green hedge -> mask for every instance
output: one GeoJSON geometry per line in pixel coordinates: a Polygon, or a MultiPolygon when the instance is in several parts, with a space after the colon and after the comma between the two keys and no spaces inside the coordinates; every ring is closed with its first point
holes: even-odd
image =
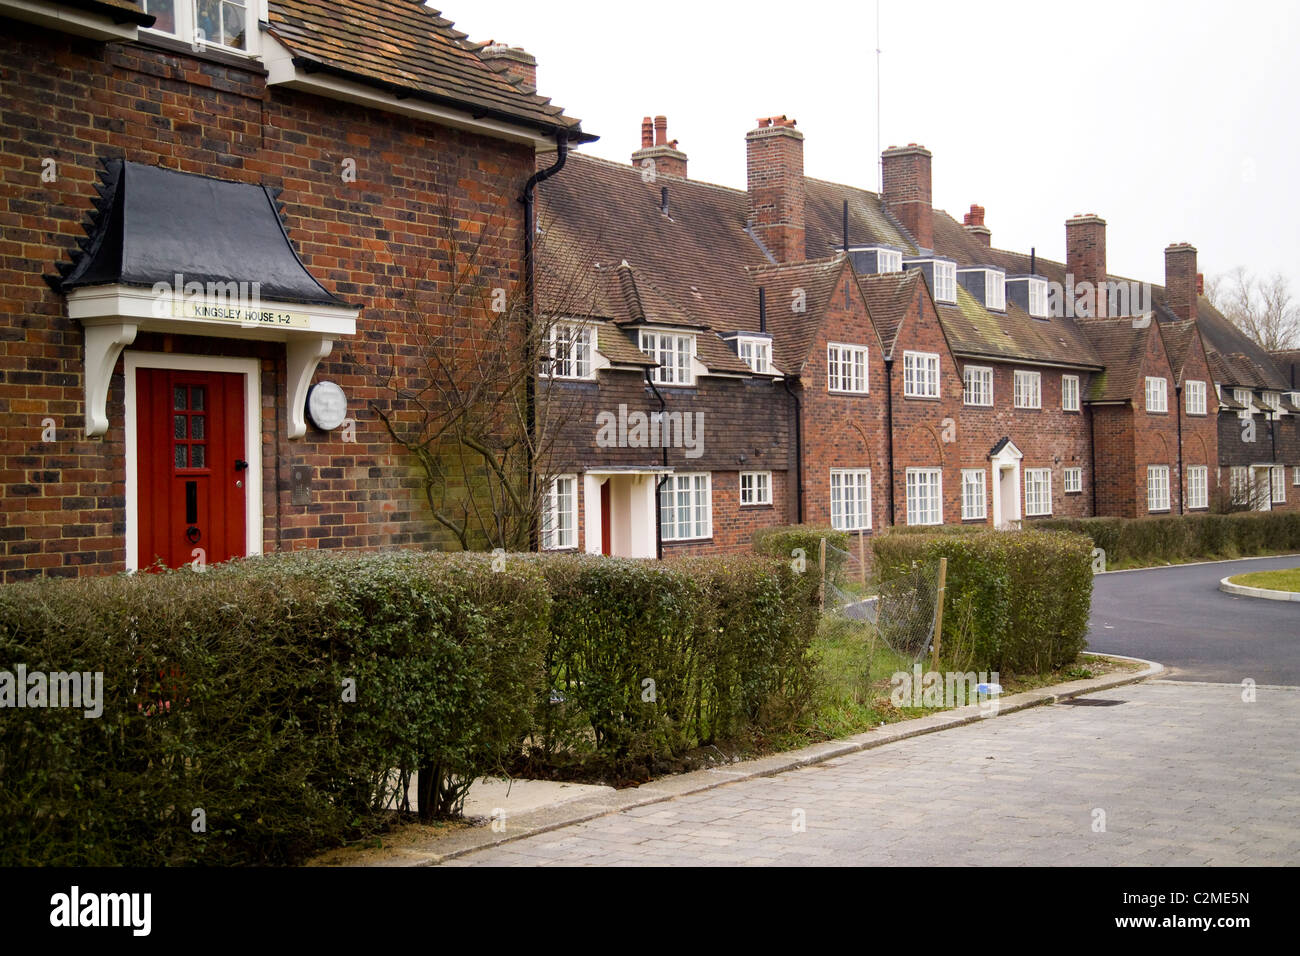
{"type": "Polygon", "coordinates": [[[561,762],[594,750],[619,770],[650,767],[701,745],[790,718],[804,708],[811,693],[812,663],[808,650],[818,618],[816,576],[796,573],[788,562],[752,557],[684,558],[655,562],[573,556],[543,559],[542,565],[553,596],[554,614],[547,664],[553,695],[540,706],[538,744],[545,760],[561,762]]]}
{"type": "Polygon", "coordinates": [[[1095,547],[1105,550],[1107,566],[1141,566],[1202,559],[1230,558],[1274,552],[1300,552],[1300,512],[1249,512],[1243,513],[1145,517],[1133,519],[1106,517],[1100,518],[1035,520],[1033,528],[1068,531],[1088,535],[1095,547]]]}
{"type": "Polygon", "coordinates": [[[797,575],[788,564],[755,557],[648,562],[585,557],[476,555],[300,553],[240,560],[206,570],[27,583],[0,588],[0,670],[103,672],[103,714],[95,720],[62,708],[0,709],[0,865],[286,864],[391,824],[393,800],[418,775],[424,807],[453,812],[473,778],[501,770],[532,742],[548,739],[566,753],[588,747],[607,760],[659,759],[708,741],[788,718],[807,702],[812,672],[808,649],[817,616],[815,575],[797,575]],[[195,833],[195,809],[203,810],[207,832],[195,833]],[[654,701],[642,702],[647,677],[655,682],[654,701]]]}
{"type": "Polygon", "coordinates": [[[960,656],[963,667],[1007,673],[1039,673],[1072,661],[1086,645],[1092,586],[1091,543],[1080,535],[1026,531],[1010,533],[989,530],[958,534],[886,533],[871,540],[881,586],[911,574],[918,562],[937,569],[939,557],[948,557],[945,612],[941,649],[960,656]]]}
{"type": "Polygon", "coordinates": [[[827,526],[818,526],[805,524],[764,528],[755,532],[752,541],[754,553],[796,562],[801,554],[809,569],[816,570],[819,557],[820,540],[825,538],[827,542],[826,564],[828,578],[835,579],[856,543],[850,534],[827,526]]]}

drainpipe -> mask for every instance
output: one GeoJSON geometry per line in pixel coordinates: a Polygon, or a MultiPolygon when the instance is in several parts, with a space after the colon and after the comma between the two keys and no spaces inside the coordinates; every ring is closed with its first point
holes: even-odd
{"type": "MultiPolygon", "coordinates": [[[[1176,409],[1177,419],[1177,430],[1178,456],[1177,461],[1180,486],[1179,499],[1179,514],[1183,515],[1185,511],[1185,491],[1186,487],[1184,473],[1183,442],[1183,432],[1182,428],[1183,406],[1181,398],[1183,390],[1183,385],[1175,385],[1175,395],[1178,405],[1176,409]]],[[[1208,475],[1207,477],[1207,489],[1208,487],[1208,475]]]]}
{"type": "Polygon", "coordinates": [[[785,390],[792,400],[794,407],[796,483],[796,524],[803,524],[803,480],[802,469],[803,465],[802,446],[801,413],[801,401],[797,394],[791,389],[788,377],[783,377],[782,382],[785,390]]]}
{"type": "Polygon", "coordinates": [[[1095,412],[1090,408],[1088,415],[1089,427],[1090,462],[1090,476],[1092,507],[1092,517],[1098,517],[1097,502],[1097,473],[1095,446],[1095,412]]]}
{"type": "MultiPolygon", "coordinates": [[[[564,167],[567,157],[567,131],[559,130],[555,135],[557,150],[556,162],[551,167],[535,172],[527,181],[519,201],[524,205],[524,288],[526,305],[524,346],[526,364],[533,365],[532,340],[536,311],[534,248],[535,187],[556,174],[564,167]]],[[[535,474],[532,445],[536,423],[535,395],[536,389],[535,372],[525,376],[525,421],[528,436],[526,466],[531,484],[535,474]]],[[[540,543],[540,530],[538,517],[535,513],[530,520],[529,539],[530,550],[538,551],[540,543]]]]}
{"type": "Polygon", "coordinates": [[[887,463],[888,491],[887,499],[888,505],[888,522],[891,527],[895,522],[895,506],[894,501],[895,487],[893,437],[892,388],[892,358],[885,360],[885,380],[887,436],[887,463]]]}
{"type": "MultiPolygon", "coordinates": [[[[655,487],[655,507],[656,559],[663,560],[662,520],[661,508],[662,504],[662,488],[669,476],[665,473],[660,475],[655,487]]],[[[666,401],[653,382],[650,370],[644,369],[645,381],[659,401],[660,427],[662,431],[664,426],[663,415],[666,408],[666,401]]],[[[661,449],[663,466],[666,470],[668,463],[668,454],[667,445],[662,441],[663,436],[661,430],[661,449]]]]}

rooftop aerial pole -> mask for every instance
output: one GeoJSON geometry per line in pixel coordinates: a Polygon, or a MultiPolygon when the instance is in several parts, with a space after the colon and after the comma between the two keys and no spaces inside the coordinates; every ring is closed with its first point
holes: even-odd
{"type": "Polygon", "coordinates": [[[881,158],[881,60],[880,37],[880,0],[876,0],[876,47],[877,85],[877,107],[876,154],[878,169],[878,194],[883,192],[883,162],[881,158]]]}

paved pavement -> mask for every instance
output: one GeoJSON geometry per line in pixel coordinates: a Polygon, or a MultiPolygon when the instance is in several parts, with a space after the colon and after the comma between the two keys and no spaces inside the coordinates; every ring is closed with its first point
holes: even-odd
{"type": "Polygon", "coordinates": [[[1282,602],[1230,595],[1217,590],[1220,578],[1251,571],[1300,566],[1300,557],[1292,556],[1142,570],[1095,576],[1089,649],[1156,660],[1167,666],[1173,679],[1238,683],[1247,677],[1259,684],[1300,685],[1300,603],[1282,602]]]}
{"type": "Polygon", "coordinates": [[[585,865],[1136,864],[1294,864],[1300,854],[1300,755],[1300,690],[1260,688],[1253,703],[1242,702],[1239,686],[1155,682],[1116,688],[1087,699],[1123,702],[1113,706],[1051,704],[908,740],[770,777],[755,779],[615,814],[459,857],[443,865],[585,865]]]}

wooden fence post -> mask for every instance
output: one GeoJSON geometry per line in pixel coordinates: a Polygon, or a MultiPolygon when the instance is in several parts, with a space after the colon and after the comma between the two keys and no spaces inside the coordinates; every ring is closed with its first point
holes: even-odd
{"type": "Polygon", "coordinates": [[[825,607],[826,585],[826,550],[827,544],[826,539],[822,537],[819,544],[819,573],[820,583],[819,596],[821,609],[824,613],[825,607]]]}
{"type": "Polygon", "coordinates": [[[932,664],[932,670],[937,671],[939,663],[946,583],[947,557],[940,557],[936,603],[934,615],[934,630],[932,664]]]}

